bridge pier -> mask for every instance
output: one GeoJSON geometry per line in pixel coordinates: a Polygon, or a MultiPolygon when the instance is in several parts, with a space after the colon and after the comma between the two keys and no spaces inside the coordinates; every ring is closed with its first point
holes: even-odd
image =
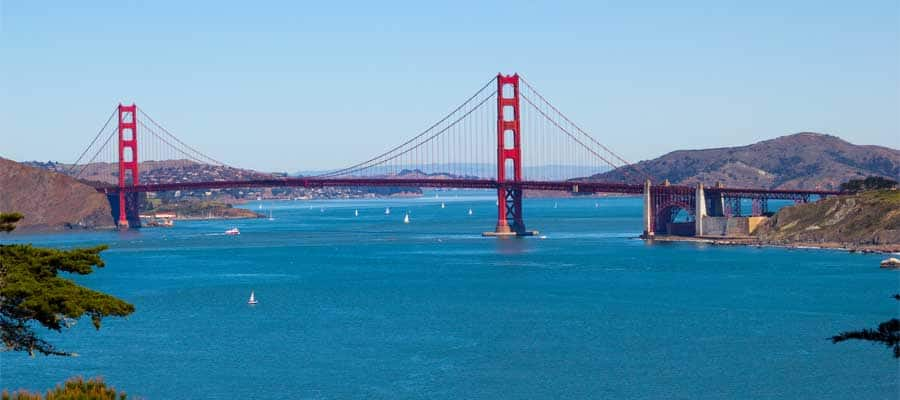
{"type": "Polygon", "coordinates": [[[694,214],[695,222],[695,231],[694,236],[702,236],[704,231],[703,228],[703,219],[707,214],[704,188],[702,183],[698,183],[695,195],[695,210],[694,214]]]}
{"type": "Polygon", "coordinates": [[[642,237],[646,239],[653,238],[655,234],[653,224],[654,224],[653,217],[655,211],[651,197],[651,182],[648,178],[644,183],[643,196],[643,232],[642,237]]]}

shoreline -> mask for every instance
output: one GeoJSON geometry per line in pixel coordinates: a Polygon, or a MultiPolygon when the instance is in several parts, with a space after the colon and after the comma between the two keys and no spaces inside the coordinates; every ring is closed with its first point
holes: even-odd
{"type": "Polygon", "coordinates": [[[819,243],[805,242],[785,243],[767,242],[761,241],[757,238],[753,237],[718,238],[706,237],[693,237],[666,235],[660,235],[649,239],[641,237],[641,239],[646,241],[673,242],[684,242],[701,243],[726,246],[742,246],[769,247],[793,249],[835,250],[853,253],[870,253],[893,254],[900,253],[900,244],[872,245],[861,245],[832,242],[823,242],[819,243]]]}

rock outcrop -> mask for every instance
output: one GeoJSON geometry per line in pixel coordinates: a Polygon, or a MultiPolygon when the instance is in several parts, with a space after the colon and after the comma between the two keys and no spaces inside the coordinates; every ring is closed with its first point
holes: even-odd
{"type": "Polygon", "coordinates": [[[24,215],[14,232],[55,231],[74,229],[103,229],[115,227],[109,204],[105,195],[71,177],[62,174],[28,166],[0,157],[0,212],[18,212],[24,215]]]}
{"type": "Polygon", "coordinates": [[[900,191],[894,190],[865,191],[859,194],[837,196],[813,203],[796,205],[783,208],[757,229],[755,233],[761,242],[773,244],[822,244],[831,247],[837,246],[851,249],[889,251],[900,251],[900,191]]]}

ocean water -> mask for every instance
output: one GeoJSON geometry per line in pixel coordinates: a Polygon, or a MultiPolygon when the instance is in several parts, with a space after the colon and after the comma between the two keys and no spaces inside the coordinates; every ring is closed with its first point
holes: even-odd
{"type": "Polygon", "coordinates": [[[480,237],[482,231],[492,229],[496,219],[493,197],[484,192],[452,191],[421,199],[262,202],[264,212],[271,209],[276,220],[178,221],[173,229],[2,237],[3,241],[63,247],[109,244],[106,267],[76,281],[133,302],[137,312],[125,319],[107,319],[99,332],[85,319],[64,334],[46,333],[47,338],[79,357],[67,358],[0,352],[0,388],[46,389],[74,375],[101,376],[117,388],[147,399],[418,398],[424,399],[497,398],[673,398],[700,399],[823,398],[898,399],[898,363],[885,347],[864,343],[831,344],[826,338],[843,330],[870,327],[898,315],[898,303],[888,296],[900,291],[900,273],[878,269],[879,255],[851,254],[837,251],[715,246],[687,243],[649,244],[635,238],[641,227],[641,201],[636,198],[525,200],[526,223],[547,237],[505,240],[480,237]],[[224,230],[238,226],[241,236],[224,236],[224,230]],[[245,304],[252,289],[260,304],[245,304]],[[407,210],[412,223],[401,223],[407,210]]]}

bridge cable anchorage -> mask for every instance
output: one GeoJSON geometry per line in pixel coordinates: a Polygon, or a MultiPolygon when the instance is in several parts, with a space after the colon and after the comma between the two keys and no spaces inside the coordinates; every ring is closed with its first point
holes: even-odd
{"type": "MultiPolygon", "coordinates": [[[[216,165],[227,166],[231,166],[227,164],[209,156],[204,153],[199,151],[187,144],[182,141],[177,137],[160,124],[158,123],[151,117],[142,109],[138,108],[138,111],[141,116],[146,117],[149,121],[163,132],[180,144],[193,152],[201,158],[207,160],[207,161],[200,163],[210,163],[216,165]]],[[[170,144],[170,146],[175,147],[175,146],[170,144]]]]}
{"type": "Polygon", "coordinates": [[[102,127],[98,132],[90,143],[84,150],[74,163],[66,170],[66,175],[72,175],[71,173],[83,158],[97,141],[109,125],[113,118],[116,114],[117,108],[114,108],[111,112],[108,118],[102,127]]]}
{"type": "Polygon", "coordinates": [[[548,106],[556,113],[583,135],[588,137],[593,142],[602,148],[619,161],[626,165],[623,167],[630,167],[646,178],[652,180],[653,177],[635,164],[628,161],[601,143],[575,123],[557,108],[548,100],[523,77],[520,78],[527,88],[532,92],[544,103],[548,106]]]}
{"type": "MultiPolygon", "coordinates": [[[[381,165],[390,160],[378,161],[405,146],[418,140],[440,125],[445,122],[471,102],[496,81],[496,77],[493,77],[462,103],[439,120],[417,135],[398,145],[374,157],[362,162],[347,167],[317,175],[310,176],[314,178],[323,178],[334,177],[344,175],[350,172],[355,172],[361,170],[381,165]]],[[[486,101],[485,98],[479,105],[486,101]]],[[[416,146],[415,147],[421,146],[421,143],[416,146]]]]}

